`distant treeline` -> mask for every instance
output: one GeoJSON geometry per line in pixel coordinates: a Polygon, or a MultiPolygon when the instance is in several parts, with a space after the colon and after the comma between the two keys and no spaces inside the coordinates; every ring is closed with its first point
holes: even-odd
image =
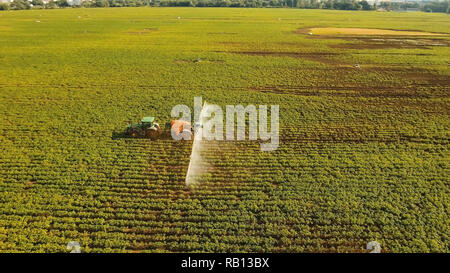
{"type": "Polygon", "coordinates": [[[316,0],[195,0],[191,1],[185,0],[108,0],[96,0],[90,1],[74,0],[70,2],[63,0],[52,1],[44,4],[42,0],[34,0],[30,2],[26,0],[14,0],[13,2],[0,4],[0,10],[15,9],[46,8],[81,7],[127,7],[150,6],[175,7],[245,7],[249,8],[256,7],[278,7],[289,8],[312,9],[358,10],[394,10],[398,11],[415,9],[427,12],[439,12],[450,13],[449,1],[416,2],[414,3],[400,3],[384,2],[370,5],[366,0],[324,0],[320,1],[316,0]]]}

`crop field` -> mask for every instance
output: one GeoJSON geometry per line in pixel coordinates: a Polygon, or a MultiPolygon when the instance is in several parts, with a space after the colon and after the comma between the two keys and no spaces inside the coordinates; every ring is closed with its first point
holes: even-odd
{"type": "Polygon", "coordinates": [[[450,122],[450,16],[442,14],[283,9],[199,8],[143,8],[114,8],[0,11],[0,252],[65,252],[68,241],[79,241],[82,252],[365,252],[368,241],[379,241],[383,252],[450,252],[450,230],[449,130],[450,122]],[[193,107],[195,95],[216,105],[280,105],[280,144],[275,152],[261,152],[256,141],[230,141],[209,144],[204,151],[210,167],[201,182],[190,188],[184,185],[193,141],[155,140],[126,138],[121,134],[130,123],[151,115],[161,124],[169,120],[172,107],[180,103],[193,107]]]}

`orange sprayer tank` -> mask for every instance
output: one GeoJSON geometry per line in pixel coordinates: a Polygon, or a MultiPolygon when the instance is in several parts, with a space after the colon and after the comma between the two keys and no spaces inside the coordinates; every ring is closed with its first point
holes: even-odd
{"type": "Polygon", "coordinates": [[[183,131],[184,130],[191,130],[191,125],[189,122],[182,120],[172,120],[171,123],[171,128],[175,133],[177,135],[181,134],[183,131]]]}

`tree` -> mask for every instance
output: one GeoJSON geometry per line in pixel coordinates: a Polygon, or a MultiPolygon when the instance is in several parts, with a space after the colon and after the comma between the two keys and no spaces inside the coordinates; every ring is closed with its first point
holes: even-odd
{"type": "Polygon", "coordinates": [[[57,4],[53,1],[49,1],[46,5],[45,3],[45,8],[49,9],[53,9],[57,7],[57,4]]]}
{"type": "Polygon", "coordinates": [[[363,11],[364,10],[372,10],[372,6],[366,1],[365,0],[358,3],[362,6],[363,11]]]}
{"type": "Polygon", "coordinates": [[[58,0],[56,3],[57,6],[60,7],[67,7],[69,6],[66,0],[58,0]]]}
{"type": "Polygon", "coordinates": [[[0,3],[0,10],[9,10],[10,6],[9,8],[9,4],[5,3],[0,3]]]}
{"type": "Polygon", "coordinates": [[[106,0],[96,0],[95,2],[95,6],[98,7],[109,7],[109,2],[106,0]]]}
{"type": "Polygon", "coordinates": [[[334,9],[334,1],[332,0],[328,0],[324,3],[323,8],[328,9],[334,9]]]}
{"type": "Polygon", "coordinates": [[[42,0],[34,0],[30,3],[34,6],[44,6],[44,4],[42,0]]]}
{"type": "Polygon", "coordinates": [[[16,9],[20,10],[25,9],[29,9],[31,8],[30,4],[31,3],[26,0],[14,0],[10,5],[12,9],[16,9]]]}
{"type": "Polygon", "coordinates": [[[92,7],[92,3],[89,1],[82,1],[81,3],[81,7],[86,7],[84,8],[92,7]]]}

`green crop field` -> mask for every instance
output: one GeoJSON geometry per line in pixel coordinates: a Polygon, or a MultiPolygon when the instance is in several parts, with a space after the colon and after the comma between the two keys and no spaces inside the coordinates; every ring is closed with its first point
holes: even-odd
{"type": "Polygon", "coordinates": [[[449,128],[450,124],[450,16],[443,14],[283,9],[201,8],[142,8],[75,9],[0,11],[0,252],[65,252],[68,241],[79,241],[82,252],[364,252],[368,241],[379,241],[383,252],[450,252],[449,128]],[[178,104],[193,105],[195,95],[217,105],[278,104],[280,108],[280,145],[275,152],[261,152],[256,141],[241,141],[210,145],[206,153],[211,168],[201,183],[191,188],[184,186],[192,142],[123,138],[120,133],[131,123],[151,114],[161,124],[169,120],[172,107],[178,104]],[[383,35],[383,31],[361,30],[359,34],[335,35],[328,29],[309,35],[310,30],[328,27],[423,31],[422,35],[383,35]]]}

